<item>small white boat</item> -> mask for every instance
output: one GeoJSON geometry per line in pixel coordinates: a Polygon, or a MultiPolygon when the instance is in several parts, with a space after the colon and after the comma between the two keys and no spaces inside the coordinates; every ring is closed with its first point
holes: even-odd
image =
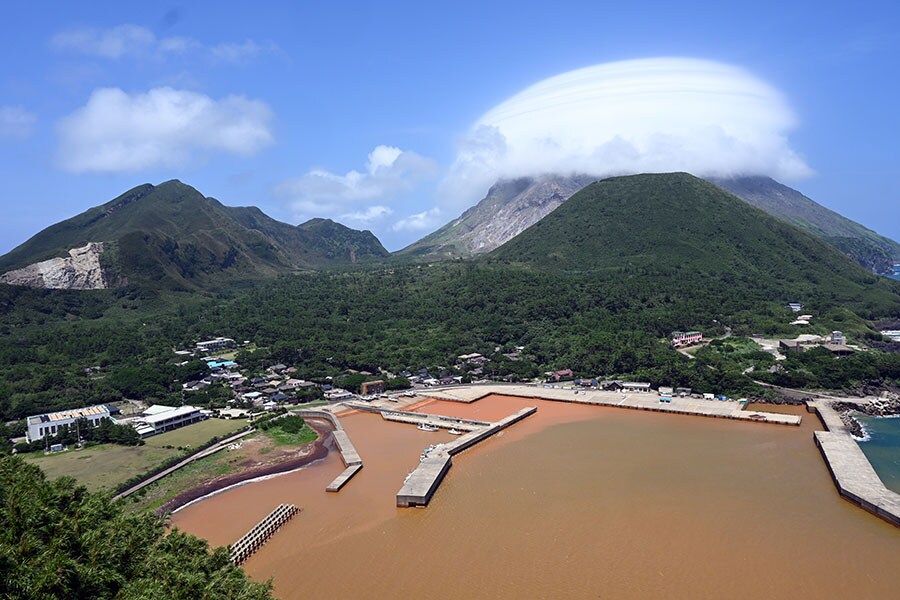
{"type": "Polygon", "coordinates": [[[421,423],[418,425],[418,429],[422,431],[427,431],[431,432],[438,431],[438,427],[431,426],[426,424],[427,423],[421,423]]]}
{"type": "Polygon", "coordinates": [[[462,435],[463,433],[464,432],[454,429],[456,428],[451,428],[449,431],[450,434],[455,435],[462,435]]]}

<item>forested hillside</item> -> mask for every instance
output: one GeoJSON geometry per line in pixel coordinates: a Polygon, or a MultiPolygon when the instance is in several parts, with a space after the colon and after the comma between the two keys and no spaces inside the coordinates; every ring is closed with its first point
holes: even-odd
{"type": "Polygon", "coordinates": [[[13,456],[0,456],[0,598],[114,599],[125,600],[165,598],[191,600],[202,599],[245,600],[270,598],[269,586],[251,582],[242,571],[231,564],[226,547],[210,552],[206,542],[177,531],[166,534],[163,520],[150,513],[127,513],[103,494],[90,493],[67,477],[48,482],[39,468],[13,456]]]}

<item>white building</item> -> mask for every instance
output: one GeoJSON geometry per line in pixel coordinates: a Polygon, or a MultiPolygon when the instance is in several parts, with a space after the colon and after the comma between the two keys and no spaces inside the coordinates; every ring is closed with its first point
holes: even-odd
{"type": "Polygon", "coordinates": [[[85,419],[93,427],[99,426],[101,421],[110,417],[109,409],[102,405],[43,414],[28,417],[26,438],[30,443],[42,439],[46,436],[55,436],[63,425],[73,425],[77,419],[85,419]]]}
{"type": "Polygon", "coordinates": [[[206,419],[206,415],[199,408],[192,406],[183,406],[136,418],[131,425],[136,429],[142,438],[168,431],[206,419]]]}
{"type": "Polygon", "coordinates": [[[232,347],[236,344],[232,338],[218,337],[213,339],[199,342],[195,346],[200,352],[205,353],[214,352],[228,347],[232,347]]]}

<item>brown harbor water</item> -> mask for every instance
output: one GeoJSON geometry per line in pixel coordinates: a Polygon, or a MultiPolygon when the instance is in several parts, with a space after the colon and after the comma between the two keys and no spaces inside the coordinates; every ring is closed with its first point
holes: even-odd
{"type": "Polygon", "coordinates": [[[256,580],[274,578],[276,595],[284,599],[327,595],[333,598],[894,598],[900,588],[900,530],[839,498],[811,435],[820,424],[808,413],[798,428],[492,396],[471,405],[436,401],[418,409],[427,412],[495,421],[525,406],[537,406],[539,412],[459,456],[427,509],[397,509],[394,496],[425,445],[452,438],[447,432],[424,433],[408,425],[385,422],[377,415],[358,413],[340,417],[365,463],[364,469],[337,495],[323,489],[343,468],[337,453],[303,470],[226,491],[178,511],[172,524],[221,545],[233,542],[280,502],[292,502],[304,509],[244,565],[256,580]]]}

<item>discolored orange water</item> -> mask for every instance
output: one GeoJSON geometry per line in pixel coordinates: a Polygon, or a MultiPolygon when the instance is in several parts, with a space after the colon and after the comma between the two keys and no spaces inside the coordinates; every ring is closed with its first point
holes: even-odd
{"type": "Polygon", "coordinates": [[[234,541],[280,502],[293,502],[304,509],[244,565],[255,579],[274,577],[276,595],[285,599],[327,594],[335,598],[657,598],[892,598],[900,587],[900,530],[839,498],[812,438],[816,418],[804,412],[804,424],[797,428],[492,396],[471,405],[437,401],[418,408],[426,412],[495,421],[525,406],[538,406],[538,413],[454,458],[453,466],[427,509],[396,509],[394,496],[425,445],[450,439],[446,432],[421,432],[411,426],[385,422],[377,415],[358,413],[340,418],[365,462],[365,468],[338,494],[326,494],[323,489],[344,467],[335,453],[305,470],[226,491],[179,511],[173,518],[174,525],[223,545],[234,541]]]}

